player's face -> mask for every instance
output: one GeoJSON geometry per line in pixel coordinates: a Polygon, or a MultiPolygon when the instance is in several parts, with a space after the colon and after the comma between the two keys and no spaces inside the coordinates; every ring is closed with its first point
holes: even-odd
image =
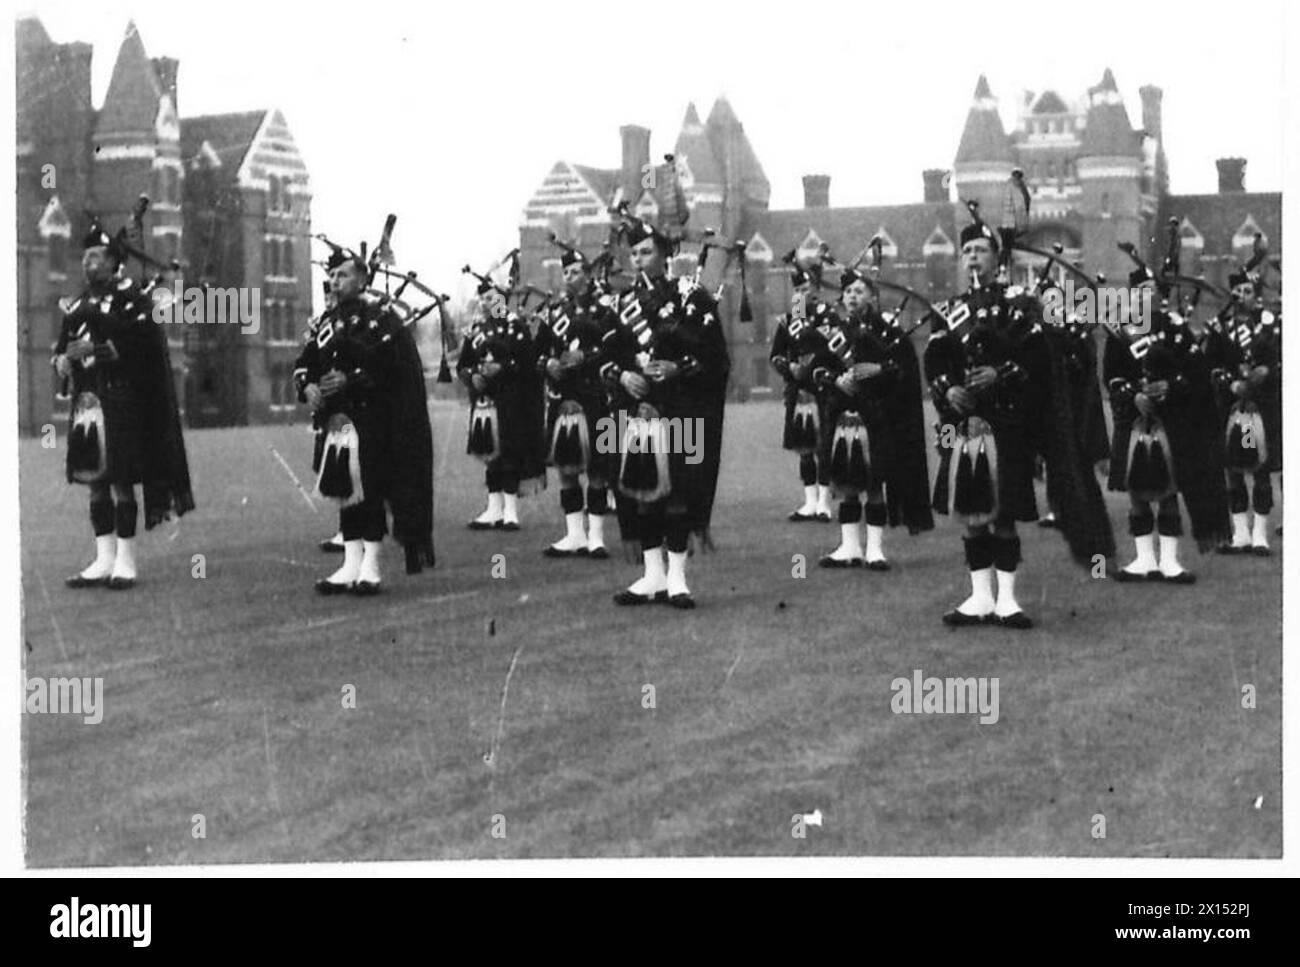
{"type": "Polygon", "coordinates": [[[1238,302],[1245,305],[1249,305],[1254,302],[1255,294],[1253,283],[1246,282],[1233,287],[1232,294],[1237,298],[1238,302]]]}
{"type": "Polygon", "coordinates": [[[505,303],[504,296],[497,290],[493,288],[486,291],[480,297],[481,306],[485,315],[491,318],[498,318],[504,315],[505,303]]]}
{"type": "Polygon", "coordinates": [[[992,280],[996,267],[996,256],[991,242],[986,239],[978,238],[968,241],[962,248],[962,261],[967,276],[973,271],[977,273],[982,284],[992,280]]]}
{"type": "Polygon", "coordinates": [[[642,272],[653,279],[663,275],[665,271],[666,260],[664,254],[650,237],[639,242],[631,248],[631,259],[634,269],[638,272],[642,272]]]}
{"type": "Polygon", "coordinates": [[[843,293],[845,305],[851,313],[858,311],[866,306],[869,298],[869,290],[865,282],[861,280],[855,280],[843,293]]]}
{"type": "Polygon", "coordinates": [[[357,297],[364,291],[366,283],[365,276],[360,267],[349,260],[331,271],[330,276],[331,289],[337,302],[357,297]]]}
{"type": "Polygon", "coordinates": [[[581,292],[587,283],[587,274],[584,264],[580,262],[573,262],[563,268],[563,279],[566,290],[571,294],[577,294],[581,292]]]}
{"type": "Polygon", "coordinates": [[[82,259],[83,275],[88,284],[97,284],[106,282],[113,278],[116,272],[117,266],[116,260],[109,255],[106,248],[99,246],[86,249],[82,259]]]}

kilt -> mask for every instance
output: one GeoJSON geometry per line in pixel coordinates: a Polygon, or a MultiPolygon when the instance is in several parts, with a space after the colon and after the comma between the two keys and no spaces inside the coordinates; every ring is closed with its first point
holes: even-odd
{"type": "MultiPolygon", "coordinates": [[[[126,486],[142,483],[145,476],[145,448],[143,411],[138,395],[123,377],[106,378],[97,394],[102,410],[105,460],[105,472],[98,482],[126,486]]],[[[70,483],[79,482],[74,475],[74,454],[70,446],[68,455],[67,478],[70,483]]],[[[83,395],[79,393],[74,395],[74,404],[69,415],[69,435],[78,416],[76,403],[83,395]]]]}
{"type": "MultiPolygon", "coordinates": [[[[1022,522],[1030,522],[1039,519],[1034,484],[1034,456],[1023,426],[990,423],[996,455],[994,470],[996,477],[994,483],[999,516],[1022,522]]],[[[957,513],[954,487],[951,479],[960,468],[952,466],[957,450],[940,446],[939,468],[934,486],[932,506],[935,511],[942,514],[957,513]]],[[[957,424],[959,444],[963,438],[969,421],[964,420],[957,424]]]]}
{"type": "Polygon", "coordinates": [[[602,452],[598,442],[601,438],[601,420],[610,416],[608,404],[601,388],[596,387],[585,391],[569,391],[558,395],[548,391],[545,435],[548,465],[554,466],[552,459],[556,424],[566,403],[575,403],[581,407],[588,443],[587,465],[582,472],[609,481],[617,471],[619,463],[617,452],[602,452]]]}

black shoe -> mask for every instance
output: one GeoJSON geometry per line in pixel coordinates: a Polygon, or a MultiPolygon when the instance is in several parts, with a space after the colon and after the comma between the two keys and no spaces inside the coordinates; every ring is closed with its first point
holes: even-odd
{"type": "Polygon", "coordinates": [[[1040,528],[1055,529],[1059,529],[1059,523],[1055,517],[1044,517],[1039,519],[1037,523],[1040,528]]]}
{"type": "Polygon", "coordinates": [[[668,597],[668,602],[672,607],[685,610],[693,609],[696,607],[696,603],[690,593],[678,593],[668,597]]]}
{"type": "Polygon", "coordinates": [[[832,515],[826,512],[819,512],[815,515],[815,519],[820,522],[828,523],[832,521],[832,515]]]}
{"type": "Polygon", "coordinates": [[[501,521],[489,522],[482,522],[476,519],[470,521],[467,525],[468,529],[479,531],[486,530],[497,529],[501,527],[501,521]]]}
{"type": "Polygon", "coordinates": [[[1164,583],[1182,585],[1190,585],[1196,583],[1196,575],[1188,571],[1184,571],[1172,577],[1161,574],[1159,579],[1164,583]]]}
{"type": "Polygon", "coordinates": [[[610,555],[608,550],[603,546],[601,546],[596,548],[587,550],[587,554],[591,559],[600,560],[604,560],[609,559],[610,555]]]}
{"type": "Polygon", "coordinates": [[[496,524],[496,527],[505,531],[520,531],[520,524],[517,522],[509,522],[501,521],[496,524]]]}
{"type": "Polygon", "coordinates": [[[988,624],[997,620],[992,613],[985,615],[971,615],[963,613],[955,608],[942,616],[942,622],[949,627],[970,627],[988,624]]]}
{"type": "Polygon", "coordinates": [[[886,572],[892,569],[888,561],[883,560],[867,561],[864,566],[870,570],[881,572],[886,572]]]}
{"type": "Polygon", "coordinates": [[[1230,544],[1224,544],[1215,549],[1218,555],[1232,556],[1249,553],[1251,549],[1249,545],[1243,546],[1237,546],[1230,544]]]}
{"type": "Polygon", "coordinates": [[[1258,557],[1267,557],[1271,556],[1271,548],[1264,546],[1251,546],[1250,553],[1258,557]]]}
{"type": "Polygon", "coordinates": [[[1034,621],[1021,611],[1017,611],[1010,615],[1004,616],[995,616],[995,621],[1002,627],[1011,629],[1024,630],[1030,629],[1034,627],[1034,621]]]}
{"type": "Polygon", "coordinates": [[[1145,573],[1146,574],[1131,572],[1123,569],[1119,569],[1111,573],[1111,579],[1119,583],[1141,583],[1160,580],[1164,577],[1161,572],[1157,570],[1153,570],[1145,573]]]}
{"type": "Polygon", "coordinates": [[[327,596],[346,593],[352,589],[353,584],[334,583],[326,578],[322,578],[315,582],[314,588],[317,593],[327,596]]]}
{"type": "Polygon", "coordinates": [[[65,586],[74,589],[79,589],[103,586],[107,586],[109,581],[109,577],[89,578],[83,577],[80,573],[69,577],[65,581],[65,586]]]}
{"type": "Polygon", "coordinates": [[[862,567],[864,562],[861,558],[839,559],[830,555],[826,555],[819,559],[819,567],[833,569],[838,569],[857,568],[862,567]]]}
{"type": "Polygon", "coordinates": [[[331,538],[319,542],[318,548],[323,552],[330,553],[343,553],[345,549],[342,543],[336,542],[331,538]]]}
{"type": "Polygon", "coordinates": [[[374,596],[380,594],[382,589],[380,582],[374,582],[359,580],[351,586],[351,593],[356,596],[374,596]]]}
{"type": "Polygon", "coordinates": [[[117,591],[130,589],[134,587],[136,583],[136,579],[132,578],[116,577],[109,577],[104,585],[109,589],[117,591]]]}
{"type": "Polygon", "coordinates": [[[657,592],[652,595],[643,595],[624,589],[613,596],[614,603],[621,606],[634,606],[669,600],[666,590],[657,592]]]}
{"type": "Polygon", "coordinates": [[[794,522],[805,522],[817,520],[816,512],[805,514],[797,510],[788,514],[788,520],[794,522]]]}
{"type": "Polygon", "coordinates": [[[552,545],[546,547],[542,552],[545,557],[552,558],[563,558],[587,556],[590,552],[586,547],[570,550],[565,550],[557,548],[552,545]]]}

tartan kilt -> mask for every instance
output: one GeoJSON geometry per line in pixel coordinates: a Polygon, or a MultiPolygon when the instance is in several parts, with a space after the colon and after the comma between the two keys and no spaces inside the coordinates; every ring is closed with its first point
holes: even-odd
{"type": "MultiPolygon", "coordinates": [[[[137,396],[124,380],[110,380],[97,395],[102,408],[105,458],[105,472],[98,482],[126,486],[142,483],[145,475],[145,446],[142,411],[137,396]]],[[[67,482],[75,483],[73,462],[69,459],[67,467],[67,482]]],[[[69,436],[77,414],[75,405],[69,413],[69,436]]]]}
{"type": "MultiPolygon", "coordinates": [[[[818,423],[817,445],[813,452],[820,462],[829,460],[831,438],[834,431],[834,418],[826,398],[820,394],[814,394],[817,409],[818,423]]],[[[795,413],[799,403],[797,392],[786,394],[785,400],[783,422],[782,447],[793,452],[802,452],[795,425],[795,413]]]]}
{"type": "MultiPolygon", "coordinates": [[[[1022,426],[992,425],[992,431],[997,457],[996,481],[997,503],[1000,515],[1017,521],[1031,522],[1039,518],[1034,487],[1034,455],[1022,426]]],[[[952,513],[953,496],[950,481],[954,449],[941,447],[938,473],[935,480],[932,505],[935,512],[945,514],[952,513]]]]}
{"type": "MultiPolygon", "coordinates": [[[[547,407],[545,429],[547,464],[553,466],[550,456],[554,439],[555,426],[562,407],[567,402],[575,402],[582,407],[589,444],[588,464],[584,472],[607,481],[612,480],[618,470],[619,456],[616,447],[613,451],[602,453],[598,442],[601,438],[601,431],[610,424],[601,425],[601,419],[611,416],[604,393],[598,389],[588,392],[569,392],[562,394],[547,393],[547,407]]],[[[607,432],[605,438],[610,439],[607,432]]]]}

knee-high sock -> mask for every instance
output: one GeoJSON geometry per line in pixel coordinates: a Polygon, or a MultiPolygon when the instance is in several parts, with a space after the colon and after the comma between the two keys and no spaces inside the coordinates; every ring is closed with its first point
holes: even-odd
{"type": "Polygon", "coordinates": [[[886,506],[881,503],[867,503],[864,513],[866,536],[865,558],[868,562],[885,560],[883,549],[883,540],[884,528],[888,519],[886,506]]]}
{"type": "Polygon", "coordinates": [[[376,584],[381,582],[380,557],[382,546],[382,541],[362,540],[362,559],[358,571],[357,580],[376,584]]]}

